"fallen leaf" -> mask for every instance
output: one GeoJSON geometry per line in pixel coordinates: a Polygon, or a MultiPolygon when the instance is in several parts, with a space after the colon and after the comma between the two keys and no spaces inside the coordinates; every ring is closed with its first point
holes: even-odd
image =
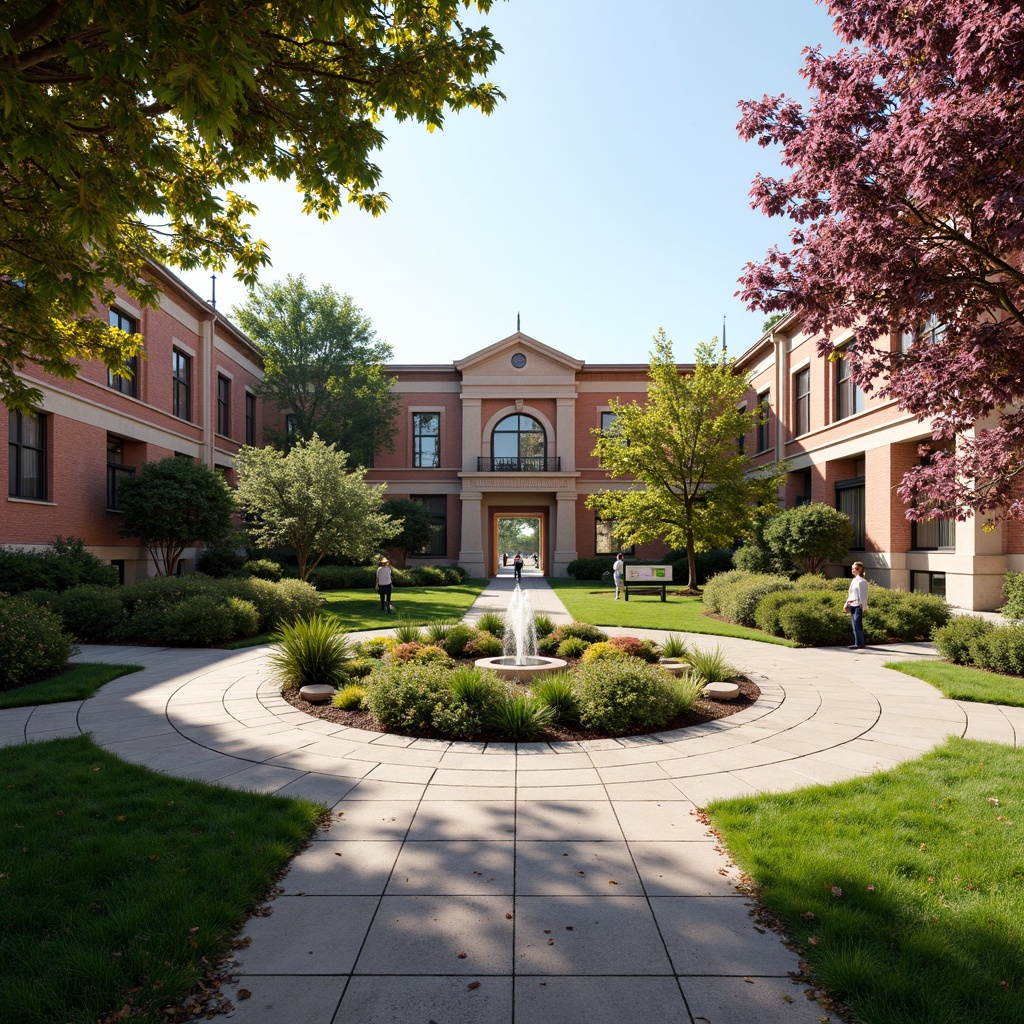
{"type": "Polygon", "coordinates": [[[478,981],[473,981],[468,984],[467,987],[468,990],[474,990],[480,987],[481,983],[478,981]]]}
{"type": "Polygon", "coordinates": [[[612,886],[617,886],[619,882],[612,880],[611,880],[607,883],[612,886]]]}
{"type": "Polygon", "coordinates": [[[467,958],[467,954],[464,952],[460,952],[457,954],[457,958],[462,959],[463,959],[467,958]]]}
{"type": "Polygon", "coordinates": [[[792,996],[784,993],[781,996],[782,999],[788,1003],[792,1003],[794,1001],[792,996]]]}
{"type": "Polygon", "coordinates": [[[555,941],[553,938],[549,938],[547,942],[548,945],[553,945],[555,941]]]}
{"type": "Polygon", "coordinates": [[[748,977],[743,977],[743,981],[750,984],[754,984],[754,983],[752,979],[748,977]]]}
{"type": "Polygon", "coordinates": [[[565,926],[565,930],[569,931],[573,931],[575,927],[571,926],[565,926]]]}
{"type": "Polygon", "coordinates": [[[816,915],[811,911],[806,911],[801,913],[801,917],[805,919],[813,919],[816,915]]]}
{"type": "Polygon", "coordinates": [[[506,920],[511,920],[513,916],[511,913],[507,912],[505,915],[506,920]]]}
{"type": "Polygon", "coordinates": [[[247,999],[251,997],[251,993],[249,989],[242,988],[237,991],[236,995],[238,999],[243,1000],[247,999]]]}

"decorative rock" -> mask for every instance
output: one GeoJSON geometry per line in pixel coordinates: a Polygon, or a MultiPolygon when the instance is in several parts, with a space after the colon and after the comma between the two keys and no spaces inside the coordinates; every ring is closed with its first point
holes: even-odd
{"type": "Polygon", "coordinates": [[[731,700],[735,699],[739,696],[740,690],[738,683],[724,682],[715,682],[705,685],[703,692],[705,697],[717,700],[731,700]]]}
{"type": "Polygon", "coordinates": [[[299,692],[300,698],[311,703],[324,703],[329,701],[336,691],[334,687],[328,684],[309,684],[302,687],[299,692]]]}
{"type": "Polygon", "coordinates": [[[672,659],[664,659],[659,661],[659,665],[667,671],[675,675],[682,675],[687,673],[690,667],[687,663],[672,659]]]}

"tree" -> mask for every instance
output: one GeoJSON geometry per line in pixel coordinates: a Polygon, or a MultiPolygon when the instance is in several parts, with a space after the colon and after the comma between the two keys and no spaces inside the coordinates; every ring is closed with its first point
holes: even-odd
{"type": "Polygon", "coordinates": [[[251,285],[269,259],[266,243],[252,237],[248,222],[256,207],[234,189],[254,179],[295,180],[304,211],[329,220],[346,200],[377,216],[390,198],[380,188],[382,173],[371,157],[384,145],[382,118],[415,119],[431,130],[442,126],[446,110],[476,107],[488,115],[503,95],[485,78],[501,50],[488,29],[464,24],[461,8],[488,12],[494,0],[433,0],[430,4],[379,0],[215,0],[107,0],[7,0],[0,16],[0,395],[9,407],[25,411],[41,396],[14,372],[31,362],[65,378],[76,375],[76,359],[101,358],[113,370],[124,369],[139,339],[113,332],[93,303],[110,304],[117,284],[143,304],[156,304],[157,286],[144,275],[149,257],[190,270],[202,265],[222,272],[231,259],[237,277],[251,285]]]}
{"type": "Polygon", "coordinates": [[[340,295],[329,285],[310,290],[303,275],[255,288],[244,305],[233,310],[234,318],[256,343],[264,355],[264,377],[257,392],[293,416],[294,436],[271,434],[271,438],[282,448],[296,438],[311,438],[314,434],[348,453],[353,464],[371,465],[374,451],[393,447],[396,419],[401,403],[381,365],[392,357],[392,347],[376,338],[372,323],[347,295],[340,295]]]}
{"type": "Polygon", "coordinates": [[[124,513],[119,527],[120,536],[139,539],[150,553],[156,565],[158,575],[172,576],[184,549],[198,542],[213,544],[224,538],[232,528],[233,503],[230,490],[220,475],[188,458],[171,456],[160,460],[144,464],[138,473],[124,476],[118,483],[118,496],[124,513]]]}
{"type": "Polygon", "coordinates": [[[420,550],[428,544],[431,538],[433,518],[429,509],[421,502],[410,499],[387,499],[383,509],[399,526],[399,531],[386,539],[386,546],[399,552],[401,556],[401,564],[404,566],[410,554],[420,550]]]}
{"type": "Polygon", "coordinates": [[[789,177],[757,176],[751,192],[755,209],[794,220],[789,251],[771,250],[762,262],[748,264],[741,280],[743,298],[753,310],[798,310],[807,330],[820,334],[819,351],[830,354],[832,332],[857,331],[849,356],[855,381],[922,419],[928,419],[939,450],[905,477],[899,496],[912,504],[911,519],[940,514],[963,519],[973,514],[1024,519],[1024,269],[1024,125],[1024,18],[1017,0],[827,0],[839,35],[857,46],[826,57],[819,48],[807,49],[802,73],[816,95],[808,110],[781,95],[744,103],[739,133],[764,145],[779,143],[789,177]],[[888,351],[894,331],[913,341],[907,351],[888,351]]]}
{"type": "Polygon", "coordinates": [[[696,552],[731,543],[735,537],[749,531],[753,521],[776,510],[776,493],[784,472],[779,466],[751,475],[749,461],[740,453],[737,440],[756,424],[758,415],[740,410],[748,381],[736,372],[732,362],[717,358],[717,339],[697,346],[694,372],[681,374],[673,358],[671,343],[660,329],[654,340],[646,404],[609,402],[615,421],[612,430],[594,432],[598,439],[594,454],[611,477],[629,475],[635,479],[626,489],[601,491],[587,499],[588,506],[596,509],[601,518],[616,521],[615,536],[624,543],[646,543],[663,537],[670,545],[687,550],[689,592],[697,592],[696,552]]]}
{"type": "Polygon", "coordinates": [[[825,562],[844,560],[853,542],[853,533],[849,517],[828,505],[815,502],[800,505],[779,513],[768,522],[763,533],[765,542],[776,556],[792,561],[804,573],[816,573],[825,562]]]}
{"type": "Polygon", "coordinates": [[[240,480],[234,496],[254,540],[261,547],[291,546],[296,553],[300,578],[304,580],[326,555],[344,553],[355,559],[369,558],[383,541],[394,534],[398,524],[382,510],[386,485],[366,485],[364,469],[347,470],[347,454],[314,435],[311,439],[298,441],[287,454],[273,448],[241,447],[235,461],[240,480]]]}

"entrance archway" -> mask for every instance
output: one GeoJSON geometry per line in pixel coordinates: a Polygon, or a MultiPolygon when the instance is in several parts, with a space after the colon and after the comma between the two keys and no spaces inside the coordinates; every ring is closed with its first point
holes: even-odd
{"type": "Polygon", "coordinates": [[[517,552],[522,554],[525,562],[524,571],[531,571],[543,575],[546,570],[545,548],[546,542],[546,514],[540,511],[493,512],[491,536],[492,542],[492,564],[496,566],[499,575],[504,571],[511,574],[513,559],[517,552]]]}

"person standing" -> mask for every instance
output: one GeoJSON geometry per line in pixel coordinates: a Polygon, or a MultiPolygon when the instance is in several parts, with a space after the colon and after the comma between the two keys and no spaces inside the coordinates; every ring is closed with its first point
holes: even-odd
{"type": "Polygon", "coordinates": [[[382,558],[376,572],[375,588],[380,598],[381,610],[387,614],[393,614],[391,606],[391,597],[393,586],[393,580],[391,567],[388,558],[382,558]]]}
{"type": "Polygon", "coordinates": [[[522,572],[524,561],[521,553],[517,552],[513,561],[514,575],[516,581],[520,582],[522,578],[522,572]]]}
{"type": "Polygon", "coordinates": [[[853,579],[851,580],[844,609],[850,614],[854,638],[854,643],[849,649],[862,649],[866,646],[863,628],[863,618],[868,606],[868,584],[864,576],[864,564],[857,560],[852,566],[853,579]]]}
{"type": "Polygon", "coordinates": [[[622,585],[624,566],[623,553],[619,552],[616,556],[616,560],[613,564],[613,579],[615,590],[615,595],[614,599],[618,601],[620,594],[620,589],[622,585]]]}

